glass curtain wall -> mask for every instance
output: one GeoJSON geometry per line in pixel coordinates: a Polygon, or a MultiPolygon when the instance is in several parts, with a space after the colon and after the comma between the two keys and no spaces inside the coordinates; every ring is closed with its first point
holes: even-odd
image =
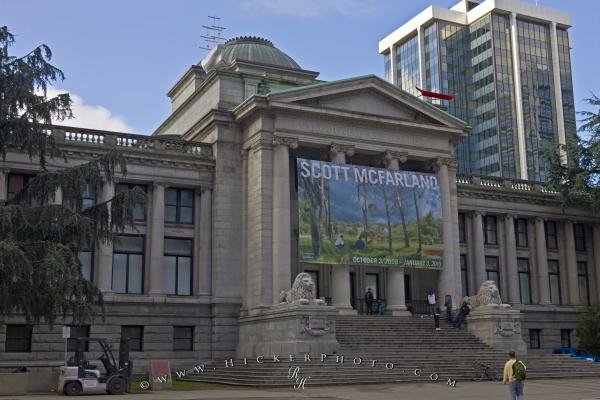
{"type": "Polygon", "coordinates": [[[415,86],[419,86],[419,79],[420,73],[419,69],[418,38],[416,35],[414,36],[398,46],[397,51],[397,72],[398,86],[404,90],[416,96],[418,93],[415,86]]]}
{"type": "Polygon", "coordinates": [[[566,138],[576,138],[576,117],[574,105],[574,100],[571,68],[570,49],[568,33],[565,29],[557,29],[557,40],[559,61],[561,89],[563,104],[563,111],[565,131],[566,138]]]}
{"type": "Polygon", "coordinates": [[[545,152],[547,148],[557,143],[557,128],[555,122],[555,113],[553,101],[553,79],[549,25],[517,19],[520,64],[521,84],[524,119],[528,176],[530,180],[547,181],[547,171],[545,159],[545,152]]]}

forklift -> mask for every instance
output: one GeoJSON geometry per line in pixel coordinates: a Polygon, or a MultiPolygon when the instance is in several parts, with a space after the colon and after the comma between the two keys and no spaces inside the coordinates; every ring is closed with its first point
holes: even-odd
{"type": "Polygon", "coordinates": [[[76,347],[74,355],[68,359],[65,366],[60,367],[58,386],[58,391],[70,396],[78,395],[82,393],[105,392],[112,394],[123,394],[129,390],[132,372],[132,363],[129,357],[129,348],[127,340],[121,340],[119,351],[119,359],[117,364],[113,355],[112,349],[105,339],[81,337],[69,339],[75,341],[76,347]],[[103,365],[104,373],[95,365],[90,364],[86,356],[88,352],[89,343],[96,343],[100,348],[102,353],[98,359],[103,365]]]}

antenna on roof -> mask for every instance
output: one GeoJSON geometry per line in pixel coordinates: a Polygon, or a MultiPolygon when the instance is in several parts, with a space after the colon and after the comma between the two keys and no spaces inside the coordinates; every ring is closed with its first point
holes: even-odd
{"type": "Polygon", "coordinates": [[[212,21],[207,25],[202,25],[206,30],[205,34],[200,36],[205,40],[205,45],[199,47],[204,50],[209,51],[211,50],[219,44],[223,44],[227,39],[221,36],[222,32],[227,28],[217,24],[217,20],[221,19],[220,17],[212,16],[208,16],[212,21]]]}

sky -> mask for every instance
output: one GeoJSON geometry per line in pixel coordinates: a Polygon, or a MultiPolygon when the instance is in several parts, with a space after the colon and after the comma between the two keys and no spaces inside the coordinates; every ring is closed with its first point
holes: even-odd
{"type": "MultiPolygon", "coordinates": [[[[41,43],[47,44],[53,51],[52,63],[64,71],[66,77],[50,94],[69,91],[74,101],[73,108],[76,118],[64,124],[150,135],[170,113],[170,101],[165,94],[192,64],[197,64],[205,55],[202,25],[210,24],[209,15],[221,17],[219,24],[227,28],[222,34],[228,38],[245,35],[264,36],[294,59],[302,68],[321,72],[319,79],[327,81],[368,74],[383,75],[383,57],[378,54],[378,42],[394,30],[431,4],[446,7],[452,6],[457,0],[161,0],[0,0],[0,26],[6,25],[17,38],[10,54],[22,56],[41,43]]],[[[593,92],[600,95],[600,79],[597,73],[600,62],[600,36],[595,25],[600,21],[600,0],[539,0],[539,5],[570,13],[574,26],[570,29],[576,110],[588,109],[583,100],[593,92]]],[[[520,0],[531,4],[535,0],[520,0]]]]}

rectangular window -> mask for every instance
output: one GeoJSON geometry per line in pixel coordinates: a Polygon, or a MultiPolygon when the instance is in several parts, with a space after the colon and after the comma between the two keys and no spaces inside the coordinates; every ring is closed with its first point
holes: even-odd
{"type": "Polygon", "coordinates": [[[515,224],[516,246],[518,247],[528,247],[528,240],[527,219],[515,219],[515,224]]]}
{"type": "MultiPolygon", "coordinates": [[[[67,351],[71,352],[75,352],[77,349],[77,341],[71,338],[89,338],[89,326],[70,326],[70,337],[67,341],[67,351]]],[[[88,351],[89,347],[89,342],[86,341],[85,344],[84,351],[88,351]]]]}
{"type": "Polygon", "coordinates": [[[585,251],[586,249],[585,238],[585,229],[583,224],[579,223],[573,225],[576,251],[585,251]]]}
{"type": "Polygon", "coordinates": [[[193,223],[194,209],[194,190],[188,189],[180,189],[170,188],[165,190],[165,222],[170,222],[191,224],[193,223]]]}
{"type": "Polygon", "coordinates": [[[121,340],[127,340],[129,347],[129,351],[136,351],[141,352],[143,348],[143,326],[121,326],[121,340]]]}
{"type": "Polygon", "coordinates": [[[546,243],[546,247],[549,249],[557,249],[558,247],[557,232],[556,222],[554,221],[546,221],[545,223],[546,243]]]}
{"type": "Polygon", "coordinates": [[[192,326],[173,326],[173,351],[193,351],[193,330],[194,330],[192,326]]]}
{"type": "Polygon", "coordinates": [[[459,229],[459,242],[462,243],[466,243],[466,239],[465,222],[465,214],[463,213],[459,213],[458,215],[459,229]]]}
{"type": "Polygon", "coordinates": [[[485,263],[487,276],[487,280],[491,280],[495,282],[499,290],[500,290],[499,267],[499,260],[497,256],[485,256],[485,263]]]}
{"type": "Polygon", "coordinates": [[[120,235],[114,237],[113,248],[113,261],[112,290],[117,293],[143,293],[144,255],[144,236],[138,236],[120,235]]]}
{"type": "Polygon", "coordinates": [[[529,329],[529,335],[530,339],[529,343],[531,349],[537,349],[541,348],[540,343],[541,330],[539,329],[529,329]]]}
{"type": "Polygon", "coordinates": [[[532,304],[531,296],[530,273],[529,264],[529,260],[526,258],[517,258],[517,263],[519,279],[520,298],[521,304],[532,304]]]}
{"type": "Polygon", "coordinates": [[[6,325],[5,352],[31,352],[32,326],[30,325],[6,325]]]}
{"type": "Polygon", "coordinates": [[[96,191],[94,186],[88,183],[84,186],[84,188],[82,192],[82,198],[81,209],[84,210],[93,206],[96,204],[96,191]]]}
{"type": "Polygon", "coordinates": [[[308,273],[311,277],[312,278],[315,285],[316,298],[320,298],[319,282],[320,276],[319,271],[311,270],[305,270],[304,272],[308,273]]]}
{"type": "Polygon", "coordinates": [[[469,294],[468,274],[467,255],[461,253],[460,258],[461,275],[462,289],[462,296],[468,296],[469,294]]]}
{"type": "MultiPolygon", "coordinates": [[[[139,221],[145,221],[146,217],[146,211],[144,205],[138,204],[133,208],[133,216],[134,220],[139,221]]],[[[116,193],[124,192],[131,190],[135,188],[139,188],[146,193],[146,186],[142,185],[134,184],[126,184],[117,184],[115,188],[116,193]]]]}
{"type": "Polygon", "coordinates": [[[93,282],[93,269],[94,265],[93,261],[94,257],[94,253],[91,247],[87,247],[81,249],[79,253],[79,260],[81,264],[81,269],[83,277],[88,281],[93,282]]]}
{"type": "Polygon", "coordinates": [[[551,303],[557,305],[561,304],[560,278],[559,264],[558,260],[548,260],[548,264],[549,282],[551,303]]]}
{"type": "Polygon", "coordinates": [[[571,347],[571,330],[569,329],[562,329],[560,330],[561,336],[561,346],[564,347],[571,347]]]}
{"type": "Polygon", "coordinates": [[[589,284],[588,277],[587,262],[577,262],[578,279],[579,287],[579,294],[580,302],[585,305],[590,305],[589,284]]]}
{"type": "Polygon", "coordinates": [[[34,175],[28,174],[9,174],[8,176],[7,199],[10,200],[18,193],[24,188],[28,185],[29,181],[34,177],[34,175]]]}
{"type": "Polygon", "coordinates": [[[495,216],[485,216],[484,219],[485,244],[489,244],[496,245],[497,243],[497,225],[495,216]]]}
{"type": "Polygon", "coordinates": [[[192,239],[185,239],[165,238],[164,245],[164,288],[166,294],[191,295],[192,289],[192,265],[193,243],[192,239]]]}

